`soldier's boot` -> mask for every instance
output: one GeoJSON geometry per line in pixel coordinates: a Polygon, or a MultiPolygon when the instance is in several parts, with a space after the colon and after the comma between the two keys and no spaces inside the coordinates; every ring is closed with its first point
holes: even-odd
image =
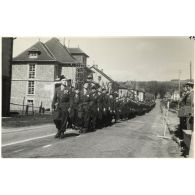
{"type": "Polygon", "coordinates": [[[82,128],[80,128],[79,131],[80,134],[84,133],[83,132],[82,128]]]}
{"type": "Polygon", "coordinates": [[[87,128],[81,128],[79,131],[79,133],[86,133],[88,131],[87,128]]]}
{"type": "Polygon", "coordinates": [[[65,137],[64,131],[61,131],[60,135],[60,139],[66,138],[65,137]]]}
{"type": "Polygon", "coordinates": [[[60,131],[58,129],[57,135],[56,133],[55,138],[59,138],[60,136],[60,131]]]}

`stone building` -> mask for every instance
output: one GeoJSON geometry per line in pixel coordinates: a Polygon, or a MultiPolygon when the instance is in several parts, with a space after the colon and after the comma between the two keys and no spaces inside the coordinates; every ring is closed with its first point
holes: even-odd
{"type": "Polygon", "coordinates": [[[79,87],[81,89],[86,80],[88,75],[94,73],[87,65],[87,59],[89,56],[79,48],[68,48],[69,51],[72,56],[79,62],[79,66],[76,69],[76,75],[75,82],[78,88],[79,87]]]}
{"type": "MultiPolygon", "coordinates": [[[[72,80],[72,84],[75,85],[76,81],[76,74],[77,68],[81,66],[81,62],[71,55],[70,51],[66,47],[66,46],[61,44],[57,38],[53,38],[44,43],[39,41],[29,48],[14,58],[12,64],[12,72],[11,95],[11,103],[23,105],[29,104],[34,106],[35,111],[41,105],[47,109],[51,109],[51,103],[54,93],[55,85],[59,80],[59,76],[63,75],[72,80]]],[[[17,105],[12,105],[11,110],[21,110],[21,106],[17,105]]]]}

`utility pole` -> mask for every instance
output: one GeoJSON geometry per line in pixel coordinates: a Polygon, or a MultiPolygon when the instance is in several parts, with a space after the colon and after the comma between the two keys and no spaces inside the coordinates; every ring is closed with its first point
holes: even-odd
{"type": "Polygon", "coordinates": [[[192,81],[192,65],[190,60],[190,81],[192,81]]]}
{"type": "MultiPolygon", "coordinates": [[[[180,93],[181,89],[180,90],[181,86],[180,79],[181,74],[181,70],[179,70],[179,79],[178,80],[179,84],[178,82],[179,86],[179,97],[180,99],[180,95],[181,91],[180,93]]],[[[178,102],[178,111],[179,109],[179,100],[178,102]]]]}
{"type": "Polygon", "coordinates": [[[63,39],[63,44],[65,47],[65,36],[63,39]]]}

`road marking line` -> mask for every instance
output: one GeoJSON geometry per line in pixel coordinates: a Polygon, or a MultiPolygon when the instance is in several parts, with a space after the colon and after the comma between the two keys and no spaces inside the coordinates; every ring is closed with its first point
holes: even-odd
{"type": "Polygon", "coordinates": [[[52,134],[51,134],[43,136],[32,138],[24,140],[14,142],[2,145],[2,147],[13,145],[22,143],[34,140],[43,138],[50,137],[55,135],[55,133],[54,133],[52,134]]]}
{"type": "Polygon", "coordinates": [[[25,149],[22,149],[14,151],[14,153],[23,151],[25,149]]]}
{"type": "Polygon", "coordinates": [[[21,132],[26,131],[39,129],[49,127],[54,127],[54,125],[52,124],[48,125],[44,125],[36,126],[28,128],[19,128],[14,130],[10,130],[9,128],[9,130],[5,129],[2,128],[2,134],[13,133],[17,132],[21,132]]]}
{"type": "Polygon", "coordinates": [[[50,144],[43,146],[43,148],[46,148],[51,146],[53,144],[50,144]]]}

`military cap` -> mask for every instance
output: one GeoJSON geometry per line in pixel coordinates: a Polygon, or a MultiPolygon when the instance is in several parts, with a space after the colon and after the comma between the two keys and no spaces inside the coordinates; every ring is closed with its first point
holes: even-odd
{"type": "Polygon", "coordinates": [[[94,85],[90,88],[93,89],[97,89],[95,85],[94,85]]]}
{"type": "Polygon", "coordinates": [[[98,89],[102,87],[97,83],[95,85],[97,90],[98,89]]]}
{"type": "Polygon", "coordinates": [[[79,86],[75,86],[74,90],[75,88],[75,90],[79,90],[79,86]]]}
{"type": "Polygon", "coordinates": [[[194,83],[192,82],[188,82],[184,85],[187,86],[193,87],[194,85],[194,83]]]}
{"type": "Polygon", "coordinates": [[[92,75],[88,75],[87,79],[93,79],[92,75]]]}
{"type": "Polygon", "coordinates": [[[87,83],[85,83],[84,86],[84,88],[88,88],[89,84],[87,83]]]}
{"type": "Polygon", "coordinates": [[[80,92],[79,88],[75,88],[75,93],[79,93],[80,92]]]}
{"type": "Polygon", "coordinates": [[[120,96],[119,95],[116,91],[112,94],[116,97],[120,96]]]}
{"type": "Polygon", "coordinates": [[[97,90],[100,92],[102,92],[102,88],[100,86],[97,90]]]}
{"type": "Polygon", "coordinates": [[[65,76],[63,75],[60,76],[60,82],[62,79],[66,79],[67,80],[65,76]]]}

